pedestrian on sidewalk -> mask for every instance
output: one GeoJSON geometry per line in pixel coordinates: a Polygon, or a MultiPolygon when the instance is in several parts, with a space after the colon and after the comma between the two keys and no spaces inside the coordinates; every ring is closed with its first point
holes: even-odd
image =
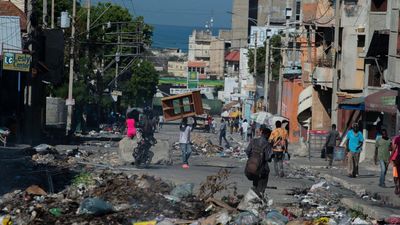
{"type": "Polygon", "coordinates": [[[248,161],[247,161],[245,170],[245,174],[248,179],[253,181],[253,188],[258,195],[263,196],[264,192],[267,187],[269,175],[270,170],[268,164],[271,158],[271,146],[268,140],[271,133],[271,130],[264,125],[262,125],[260,129],[262,135],[258,138],[251,140],[246,150],[245,151],[248,157],[248,161]]]}
{"type": "Polygon", "coordinates": [[[334,151],[335,147],[336,147],[337,141],[340,137],[339,133],[336,129],[336,124],[332,124],[332,128],[327,137],[325,145],[326,152],[326,156],[327,156],[329,162],[328,166],[331,167],[332,167],[334,151]]]}
{"type": "Polygon", "coordinates": [[[356,123],[354,123],[351,130],[347,133],[347,146],[348,152],[347,156],[348,160],[348,176],[352,178],[354,178],[359,175],[359,164],[360,152],[362,151],[362,147],[364,140],[362,133],[359,130],[359,125],[356,123]]]}
{"type": "Polygon", "coordinates": [[[386,128],[381,130],[381,135],[377,138],[375,148],[374,161],[376,166],[377,165],[379,159],[380,170],[381,170],[379,182],[379,186],[381,187],[385,187],[385,179],[388,167],[390,157],[391,145],[391,141],[388,136],[386,128]]]}
{"type": "Polygon", "coordinates": [[[275,126],[276,127],[272,132],[269,138],[269,142],[270,141],[272,145],[273,159],[274,165],[275,175],[280,177],[284,177],[284,173],[283,164],[284,155],[287,151],[287,141],[288,135],[287,131],[283,128],[282,127],[282,122],[280,121],[276,121],[275,126]]]}
{"type": "Polygon", "coordinates": [[[248,139],[248,130],[250,125],[249,124],[247,121],[247,119],[244,119],[243,124],[242,122],[241,128],[243,132],[243,135],[242,136],[243,140],[247,142],[248,141],[247,137],[248,139]]]}
{"type": "Polygon", "coordinates": [[[224,119],[221,119],[220,130],[219,141],[219,145],[222,146],[222,139],[224,139],[226,143],[226,147],[230,148],[228,147],[230,146],[228,140],[227,142],[226,135],[227,125],[224,119]]]}
{"type": "MultiPolygon", "coordinates": [[[[187,118],[183,118],[181,123],[180,126],[180,136],[179,140],[180,146],[182,153],[182,162],[183,160],[182,168],[187,169],[189,168],[189,164],[188,161],[192,151],[191,149],[190,134],[193,128],[192,127],[193,123],[187,120],[189,119],[187,118]]],[[[190,119],[192,119],[193,118],[188,118],[190,119]]]]}
{"type": "Polygon", "coordinates": [[[400,195],[400,179],[399,175],[400,169],[400,135],[398,135],[393,139],[392,146],[392,153],[390,157],[390,162],[393,163],[393,176],[395,187],[395,193],[396,195],[400,195]]]}

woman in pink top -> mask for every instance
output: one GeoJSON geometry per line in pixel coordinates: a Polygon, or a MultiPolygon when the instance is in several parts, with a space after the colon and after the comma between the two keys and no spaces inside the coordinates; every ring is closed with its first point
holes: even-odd
{"type": "Polygon", "coordinates": [[[129,138],[133,138],[136,134],[135,119],[131,118],[128,117],[126,120],[127,135],[129,138]]]}

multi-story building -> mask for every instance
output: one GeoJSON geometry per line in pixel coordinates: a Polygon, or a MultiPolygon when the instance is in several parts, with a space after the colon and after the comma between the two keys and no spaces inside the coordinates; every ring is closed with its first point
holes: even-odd
{"type": "Polygon", "coordinates": [[[191,61],[209,61],[210,59],[210,48],[212,39],[212,35],[210,31],[204,30],[193,30],[192,35],[189,36],[189,41],[188,60],[191,61]]]}

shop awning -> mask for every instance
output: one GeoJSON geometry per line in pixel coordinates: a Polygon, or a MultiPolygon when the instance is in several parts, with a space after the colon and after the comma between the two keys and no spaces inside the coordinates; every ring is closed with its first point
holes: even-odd
{"type": "Polygon", "coordinates": [[[365,100],[365,110],[367,111],[384,112],[392,114],[394,114],[397,112],[396,97],[398,96],[398,92],[393,90],[381,90],[366,97],[365,100]]]}
{"type": "Polygon", "coordinates": [[[347,99],[338,104],[340,109],[349,110],[359,110],[363,111],[365,108],[365,97],[356,97],[348,99],[347,99]]]}
{"type": "Polygon", "coordinates": [[[234,107],[240,107],[240,105],[238,101],[232,101],[228,103],[223,106],[223,110],[229,110],[234,107]]]}

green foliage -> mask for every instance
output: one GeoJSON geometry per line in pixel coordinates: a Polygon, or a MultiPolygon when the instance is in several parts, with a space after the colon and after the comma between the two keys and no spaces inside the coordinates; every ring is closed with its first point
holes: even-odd
{"type": "MultiPolygon", "coordinates": [[[[282,47],[281,39],[281,35],[275,35],[271,37],[270,44],[270,53],[271,71],[272,77],[273,79],[277,79],[279,78],[279,74],[282,58],[281,53],[279,49],[274,49],[271,47],[278,48],[282,47]]],[[[261,48],[257,48],[257,69],[256,67],[258,77],[263,77],[265,74],[265,59],[266,51],[265,47],[259,47],[261,48]]],[[[254,69],[254,50],[250,48],[248,55],[249,59],[248,64],[250,73],[253,73],[254,69]]]]}
{"type": "Polygon", "coordinates": [[[157,86],[159,79],[159,73],[155,70],[154,65],[148,61],[144,61],[134,66],[132,71],[133,73],[131,78],[129,82],[125,83],[123,88],[124,92],[122,99],[122,103],[124,107],[131,106],[135,106],[140,107],[150,103],[153,97],[157,90],[157,86]]]}
{"type": "Polygon", "coordinates": [[[88,186],[96,184],[95,183],[95,181],[91,174],[86,172],[83,172],[76,176],[75,176],[73,180],[72,181],[72,185],[76,187],[82,185],[88,186]]]}

